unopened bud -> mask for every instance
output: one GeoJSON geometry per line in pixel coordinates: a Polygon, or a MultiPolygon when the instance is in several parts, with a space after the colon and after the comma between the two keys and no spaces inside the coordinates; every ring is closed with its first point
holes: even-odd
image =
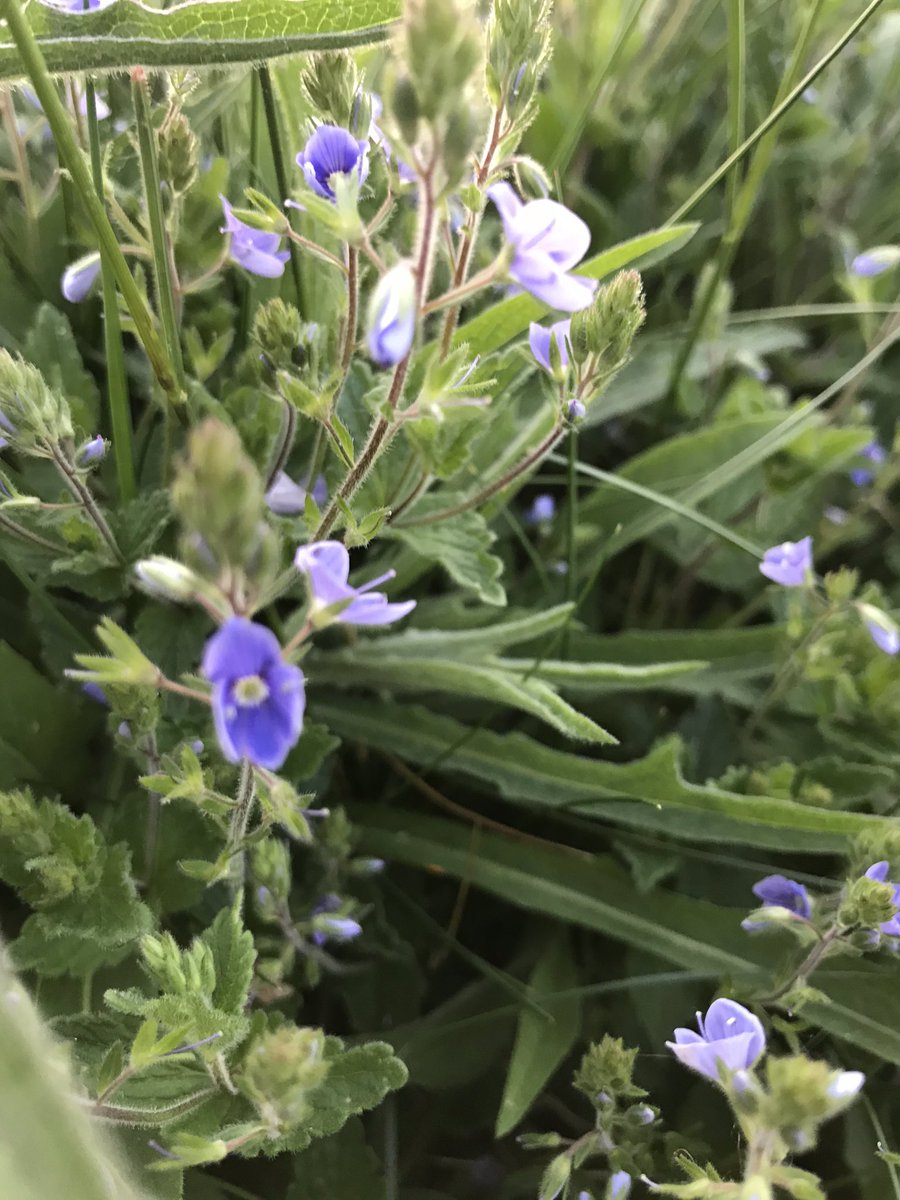
{"type": "Polygon", "coordinates": [[[414,273],[409,263],[404,261],[387,272],[379,281],[371,297],[368,313],[367,344],[370,356],[376,364],[383,367],[396,364],[406,357],[412,346],[416,328],[416,286],[414,273]]]}
{"type": "Polygon", "coordinates": [[[301,313],[292,305],[277,298],[259,307],[253,321],[252,337],[274,369],[287,369],[293,365],[295,354],[303,339],[304,329],[301,313]]]}
{"type": "Polygon", "coordinates": [[[153,556],[135,564],[134,571],[143,588],[151,594],[175,601],[189,601],[200,591],[204,590],[206,585],[191,569],[183,564],[165,556],[153,556]]]}
{"type": "Polygon", "coordinates": [[[168,184],[174,194],[181,195],[187,192],[197,178],[199,159],[199,143],[184,113],[178,109],[174,109],[167,116],[160,128],[158,137],[160,178],[168,184]]]}
{"type": "Polygon", "coordinates": [[[538,1200],[554,1200],[563,1190],[568,1182],[572,1167],[572,1161],[570,1156],[564,1153],[551,1160],[543,1174],[538,1195],[538,1200]]]}
{"type": "Polygon", "coordinates": [[[107,444],[101,435],[97,435],[81,444],[76,451],[75,456],[76,467],[85,468],[101,460],[106,455],[107,444]]]}
{"type": "MultiPolygon", "coordinates": [[[[360,95],[359,76],[354,59],[347,50],[322,52],[310,55],[301,80],[314,112],[340,126],[346,128],[350,126],[354,106],[360,95]]],[[[368,122],[357,127],[363,129],[363,135],[368,126],[368,122]]]]}

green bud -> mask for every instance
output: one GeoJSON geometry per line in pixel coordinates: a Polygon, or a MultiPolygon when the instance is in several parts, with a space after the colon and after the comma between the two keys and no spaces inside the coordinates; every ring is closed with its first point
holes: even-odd
{"type": "Polygon", "coordinates": [[[860,926],[867,929],[876,928],[882,924],[891,920],[896,914],[896,907],[893,902],[893,886],[887,882],[883,883],[862,876],[851,883],[839,910],[838,917],[840,924],[846,927],[860,926]]]}
{"type": "Polygon", "coordinates": [[[524,125],[529,115],[536,89],[550,56],[551,27],[550,22],[552,7],[550,0],[493,0],[487,33],[486,85],[492,104],[498,108],[502,103],[510,117],[524,125]]]}
{"type": "Polygon", "coordinates": [[[134,570],[143,588],[152,595],[175,601],[190,601],[200,592],[208,591],[209,585],[187,566],[173,559],[163,556],[153,556],[135,564],[134,570]]]}
{"type": "Polygon", "coordinates": [[[252,325],[252,337],[274,369],[287,369],[293,365],[295,354],[303,339],[304,327],[301,315],[296,308],[280,299],[274,299],[258,308],[252,325]]]}
{"type": "Polygon", "coordinates": [[[468,103],[467,86],[480,61],[482,53],[482,33],[478,23],[475,6],[466,0],[406,0],[399,57],[406,65],[422,116],[432,122],[440,115],[455,109],[459,110],[468,103]]]}
{"type": "Polygon", "coordinates": [[[74,434],[69,406],[64,397],[48,385],[38,369],[18,356],[14,357],[5,349],[0,351],[0,414],[4,418],[0,423],[2,436],[14,447],[24,452],[46,457],[50,456],[48,447],[73,438],[74,434]]]}
{"type": "Polygon", "coordinates": [[[447,190],[454,188],[469,172],[470,157],[480,130],[480,124],[476,107],[467,104],[450,112],[447,116],[441,141],[442,162],[445,174],[444,187],[447,190]]]}
{"type": "Polygon", "coordinates": [[[570,1156],[564,1153],[551,1160],[543,1174],[538,1195],[538,1200],[554,1200],[562,1191],[567,1184],[572,1170],[572,1160],[570,1156]]]}
{"type": "Polygon", "coordinates": [[[404,141],[409,145],[414,145],[417,139],[421,114],[418,98],[412,81],[408,75],[399,75],[395,81],[390,93],[390,111],[404,141]]]}
{"type": "Polygon", "coordinates": [[[592,382],[594,398],[602,391],[628,360],[633,339],[646,318],[641,277],[637,271],[629,270],[618,273],[611,282],[599,288],[591,305],[572,317],[570,338],[575,362],[584,368],[592,382]]]}
{"type": "Polygon", "coordinates": [[[251,867],[253,876],[257,884],[266,890],[276,903],[286,903],[290,892],[291,882],[291,865],[290,850],[284,842],[272,837],[268,837],[254,845],[251,858],[251,867]]]}
{"type": "Polygon", "coordinates": [[[559,1133],[552,1132],[545,1133],[524,1133],[517,1136],[516,1140],[523,1149],[530,1150],[551,1149],[556,1148],[563,1144],[563,1140],[559,1133]]]}
{"type": "Polygon", "coordinates": [[[160,935],[146,935],[141,942],[141,951],[146,969],[163,991],[178,994],[183,994],[188,991],[188,981],[183,967],[181,951],[171,934],[165,933],[160,935]]]}
{"type": "Polygon", "coordinates": [[[534,159],[525,155],[517,157],[514,163],[514,171],[519,191],[526,200],[533,198],[545,198],[549,196],[551,188],[551,183],[549,177],[541,164],[534,159]]]}
{"type": "Polygon", "coordinates": [[[185,530],[184,553],[190,564],[201,574],[216,574],[227,565],[242,567],[259,546],[264,507],[262,482],[254,465],[243,449],[239,436],[233,429],[213,419],[208,419],[190,433],[187,456],[178,472],[172,490],[173,503],[180,516],[185,530]]]}
{"type": "Polygon", "coordinates": [[[811,1149],[814,1144],[817,1127],[853,1102],[864,1082],[863,1074],[853,1071],[833,1070],[823,1060],[812,1060],[802,1055],[783,1058],[768,1058],[766,1068],[768,1091],[767,1103],[761,1117],[762,1126],[780,1130],[788,1145],[797,1149],[811,1149]]]}
{"type": "Polygon", "coordinates": [[[180,195],[188,191],[197,178],[199,159],[199,142],[183,112],[179,109],[172,109],[165,119],[158,133],[159,170],[161,179],[167,182],[175,194],[180,195]]]}
{"type": "Polygon", "coordinates": [[[356,98],[360,90],[359,76],[354,59],[348,51],[327,51],[311,55],[301,77],[302,86],[315,112],[342,127],[349,128],[356,98]]]}
{"type": "Polygon", "coordinates": [[[642,1097],[646,1094],[644,1090],[634,1085],[632,1079],[638,1049],[627,1049],[621,1039],[614,1039],[605,1034],[601,1042],[592,1044],[583,1058],[573,1080],[574,1087],[586,1095],[593,1105],[605,1107],[610,1101],[620,1097],[635,1099],[642,1097]]]}
{"type": "Polygon", "coordinates": [[[240,1088],[256,1106],[262,1118],[274,1132],[289,1129],[303,1120],[309,1110],[307,1095],[326,1078],[330,1064],[324,1057],[325,1035],[321,1029],[285,1026],[277,1030],[263,1034],[252,1043],[244,1061],[243,1074],[239,1082],[240,1088]]]}
{"type": "Polygon", "coordinates": [[[834,571],[828,572],[824,578],[824,587],[827,599],[835,605],[842,604],[850,600],[856,592],[859,580],[859,572],[850,568],[842,567],[834,571]]]}
{"type": "Polygon", "coordinates": [[[850,876],[854,878],[861,875],[876,862],[886,860],[889,865],[887,877],[892,880],[900,877],[900,829],[878,827],[878,830],[867,831],[857,836],[854,842],[850,863],[850,876]]]}

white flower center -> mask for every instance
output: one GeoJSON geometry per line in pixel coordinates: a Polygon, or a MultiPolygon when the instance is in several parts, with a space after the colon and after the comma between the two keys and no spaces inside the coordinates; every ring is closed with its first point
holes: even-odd
{"type": "Polygon", "coordinates": [[[263,703],[269,696],[269,688],[263,679],[258,675],[250,675],[238,679],[235,683],[233,689],[233,696],[236,703],[242,707],[256,707],[263,703]]]}

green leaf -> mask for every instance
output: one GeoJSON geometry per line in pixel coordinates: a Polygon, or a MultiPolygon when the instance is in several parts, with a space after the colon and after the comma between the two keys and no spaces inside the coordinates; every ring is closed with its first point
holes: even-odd
{"type": "Polygon", "coordinates": [[[316,657],[314,672],[317,682],[331,682],[342,686],[405,691],[435,691],[503,704],[536,717],[570,738],[603,744],[617,744],[614,736],[559,697],[550,685],[538,678],[510,670],[490,660],[481,664],[469,661],[457,662],[442,658],[418,658],[410,655],[395,658],[376,653],[367,658],[365,652],[355,649],[316,657]]]}
{"type": "MultiPolygon", "coordinates": [[[[455,336],[454,345],[467,344],[472,355],[484,355],[499,349],[527,328],[531,322],[540,320],[549,310],[529,295],[520,295],[504,300],[462,325],[455,336]]],[[[658,261],[679,249],[691,239],[699,228],[698,223],[686,223],[656,230],[631,238],[595,256],[576,270],[575,274],[599,280],[625,267],[638,267],[658,261]]]]}
{"type": "MultiPolygon", "coordinates": [[[[668,806],[702,815],[704,819],[729,818],[734,841],[771,846],[773,830],[778,830],[776,845],[808,850],[846,848],[848,838],[864,831],[886,831],[893,826],[890,819],[860,813],[822,809],[775,797],[740,795],[709,784],[699,785],[684,780],[679,767],[681,744],[675,737],[659,743],[645,758],[621,765],[549,748],[521,734],[499,734],[486,730],[473,731],[453,719],[428,712],[423,708],[386,703],[375,706],[347,699],[341,706],[319,705],[319,715],[348,738],[389,750],[415,763],[426,764],[443,754],[450,745],[458,746],[449,762],[452,769],[495,784],[505,796],[551,810],[556,808],[584,816],[615,816],[605,801],[627,798],[640,802],[636,819],[649,826],[657,809],[668,806]]],[[[677,821],[670,831],[678,834],[677,821]]]]}
{"type": "Polygon", "coordinates": [[[520,1013],[517,1032],[495,1128],[495,1138],[503,1137],[519,1123],[572,1047],[580,1030],[580,1005],[576,996],[554,1001],[551,993],[577,988],[578,977],[569,942],[565,937],[554,937],[546,946],[533,971],[530,982],[534,999],[552,1014],[549,1019],[530,1007],[524,1007],[520,1013]]]}
{"type": "MultiPolygon", "coordinates": [[[[750,986],[768,986],[773,964],[778,964],[779,948],[764,939],[750,939],[739,926],[746,912],[669,891],[641,895],[623,869],[610,858],[512,840],[482,831],[476,856],[472,854],[470,829],[458,823],[405,811],[399,829],[397,809],[358,807],[352,812],[367,852],[432,871],[436,868],[481,887],[522,908],[596,930],[681,967],[728,975],[750,986]]],[[[805,1004],[802,1016],[826,1031],[896,1063],[900,1063],[900,1002],[894,969],[854,960],[825,967],[816,972],[815,982],[828,999],[805,1004]]]]}
{"type": "MultiPolygon", "coordinates": [[[[471,629],[453,630],[422,628],[410,628],[390,638],[389,651],[392,656],[400,655],[480,658],[484,655],[494,653],[508,646],[534,640],[561,627],[574,609],[574,604],[561,604],[540,612],[520,616],[471,629]]],[[[376,654],[377,644],[359,648],[365,653],[376,654]]]]}
{"type": "MultiPolygon", "coordinates": [[[[436,523],[407,528],[388,528],[386,536],[397,538],[422,558],[440,564],[460,587],[473,593],[486,604],[501,606],[506,605],[506,595],[499,581],[503,568],[501,560],[488,552],[496,537],[490,530],[485,519],[480,513],[469,511],[436,523]]],[[[448,502],[445,498],[432,498],[421,502],[416,509],[417,518],[443,509],[448,502]]]]}
{"type": "Polygon", "coordinates": [[[253,936],[242,924],[240,899],[236,899],[231,907],[221,910],[213,923],[201,936],[201,940],[207,944],[212,951],[216,977],[212,1000],[221,1011],[238,1013],[244,1009],[252,981],[255,952],[253,936]]]}
{"type": "MultiPolygon", "coordinates": [[[[584,695],[610,691],[656,689],[667,686],[673,679],[681,680],[685,675],[693,675],[706,669],[709,665],[706,661],[693,660],[649,664],[645,666],[630,666],[609,662],[575,662],[544,659],[535,672],[535,678],[543,680],[554,687],[584,695]]],[[[497,665],[514,672],[525,672],[533,665],[533,659],[497,659],[497,665]]]]}
{"type": "MultiPolygon", "coordinates": [[[[278,56],[371,43],[387,37],[389,24],[401,14],[397,0],[298,0],[195,0],[164,10],[149,8],[133,0],[117,0],[116,4],[99,11],[71,14],[33,3],[27,14],[50,72],[60,74],[78,71],[121,71],[140,64],[147,67],[217,67],[238,63],[253,63],[278,56]]],[[[0,80],[23,79],[22,64],[13,45],[0,43],[0,80]]]]}
{"type": "Polygon", "coordinates": [[[362,1123],[355,1118],[348,1121],[338,1133],[314,1143],[306,1150],[294,1158],[295,1182],[289,1188],[284,1200],[385,1200],[385,1184],[377,1158],[367,1144],[362,1123]]]}
{"type": "Polygon", "coordinates": [[[40,304],[25,342],[24,357],[41,371],[48,385],[64,395],[70,407],[75,424],[86,434],[96,433],[100,402],[99,392],[93,378],[85,369],[67,316],[51,304],[40,304]]]}

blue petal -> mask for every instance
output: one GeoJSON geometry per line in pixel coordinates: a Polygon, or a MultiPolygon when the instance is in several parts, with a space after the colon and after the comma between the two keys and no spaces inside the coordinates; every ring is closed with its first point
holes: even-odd
{"type": "Polygon", "coordinates": [[[267,628],[241,617],[234,617],[226,621],[216,633],[207,641],[202,662],[202,673],[213,682],[231,681],[247,676],[262,674],[281,662],[281,647],[275,634],[267,628]]]}

